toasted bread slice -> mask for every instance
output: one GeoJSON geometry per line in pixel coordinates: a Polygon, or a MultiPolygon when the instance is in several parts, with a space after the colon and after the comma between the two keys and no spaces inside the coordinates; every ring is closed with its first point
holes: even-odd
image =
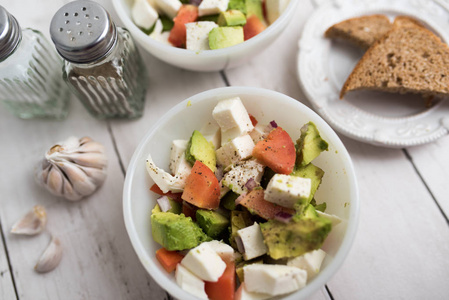
{"type": "Polygon", "coordinates": [[[390,30],[392,26],[388,17],[384,15],[380,15],[369,15],[348,19],[334,25],[327,29],[325,33],[325,37],[345,40],[356,46],[357,46],[363,49],[367,49],[377,40],[390,30]]]}
{"type": "Polygon", "coordinates": [[[358,90],[373,90],[389,92],[410,93],[417,93],[426,96],[440,96],[449,95],[449,46],[444,43],[432,32],[424,27],[417,21],[408,17],[397,17],[391,30],[372,45],[360,60],[346,81],[340,93],[340,99],[349,91],[358,90]]]}

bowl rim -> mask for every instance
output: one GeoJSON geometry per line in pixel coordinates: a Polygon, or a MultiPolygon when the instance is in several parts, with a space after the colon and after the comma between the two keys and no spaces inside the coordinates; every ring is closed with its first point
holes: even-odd
{"type": "Polygon", "coordinates": [[[233,55],[242,51],[246,48],[250,48],[259,44],[270,34],[280,28],[283,24],[287,24],[294,12],[300,0],[290,0],[288,5],[280,16],[262,32],[254,37],[242,43],[229,47],[220,49],[210,50],[194,51],[176,47],[162,43],[162,42],[152,39],[147,35],[136,25],[134,23],[129,15],[125,13],[124,2],[125,0],[112,0],[116,13],[125,26],[138,41],[143,41],[151,47],[161,51],[167,52],[168,55],[192,57],[201,57],[214,58],[229,55],[233,55]]]}
{"type": "Polygon", "coordinates": [[[284,297],[283,300],[293,300],[304,299],[310,296],[329,281],[341,266],[349,253],[354,241],[358,226],[360,211],[360,203],[358,187],[354,167],[350,156],[345,146],[333,129],[319,115],[299,101],[279,92],[262,88],[237,86],[212,89],[196,94],[182,101],[173,107],[158,119],[154,125],[150,128],[139,143],[134,152],[127,169],[124,185],[123,194],[123,213],[126,230],[134,250],[145,269],[150,275],[162,288],[173,296],[180,299],[194,300],[198,299],[192,295],[182,291],[181,288],[169,290],[168,289],[173,283],[168,276],[161,273],[157,265],[150,259],[145,258],[148,254],[138,237],[137,232],[132,220],[131,194],[131,186],[138,163],[137,159],[154,133],[158,131],[160,127],[164,125],[161,121],[169,119],[183,110],[187,107],[188,103],[200,103],[208,99],[215,98],[219,95],[223,95],[225,97],[230,94],[242,94],[261,95],[275,97],[280,101],[287,102],[295,102],[298,107],[315,118],[314,121],[319,129],[326,131],[326,136],[338,150],[342,158],[348,179],[350,189],[349,193],[351,201],[346,233],[338,251],[329,265],[316,276],[313,281],[309,283],[302,289],[284,297]],[[164,276],[154,276],[160,273],[164,276]],[[302,298],[298,298],[299,291],[302,298]]]}

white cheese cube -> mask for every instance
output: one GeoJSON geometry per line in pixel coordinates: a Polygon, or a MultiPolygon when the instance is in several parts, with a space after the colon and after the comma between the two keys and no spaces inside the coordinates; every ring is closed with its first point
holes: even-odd
{"type": "Polygon", "coordinates": [[[175,193],[182,192],[185,186],[185,178],[181,178],[178,176],[173,176],[162,169],[158,168],[154,163],[152,159],[150,154],[149,154],[146,161],[146,169],[150,176],[153,180],[164,193],[166,193],[170,191],[175,193]]]}
{"type": "Polygon", "coordinates": [[[201,299],[209,299],[205,291],[205,282],[196,276],[187,269],[180,264],[178,264],[176,268],[175,274],[175,278],[177,283],[182,289],[191,294],[201,299]]]}
{"type": "Polygon", "coordinates": [[[222,275],[226,268],[226,264],[214,250],[210,246],[205,243],[203,243],[198,246],[190,250],[184,258],[182,259],[181,264],[198,277],[203,280],[213,282],[217,282],[222,275]]]}
{"type": "Polygon", "coordinates": [[[151,37],[153,39],[168,45],[172,45],[171,44],[168,40],[169,36],[169,31],[163,32],[163,27],[162,23],[160,19],[158,19],[155,24],[155,26],[152,33],[148,36],[151,37]]]}
{"type": "Polygon", "coordinates": [[[319,273],[322,262],[326,254],[323,250],[320,249],[308,252],[303,255],[293,258],[288,259],[287,266],[297,267],[306,271],[307,273],[307,279],[310,280],[314,277],[319,273]]]}
{"type": "Polygon", "coordinates": [[[255,160],[247,160],[249,161],[244,161],[231,168],[231,170],[225,174],[222,180],[223,184],[231,189],[234,193],[241,194],[248,190],[245,185],[251,177],[258,184],[259,184],[263,174],[264,169],[264,165],[260,164],[255,160]]]}
{"type": "Polygon", "coordinates": [[[333,228],[342,222],[342,220],[341,218],[337,216],[332,214],[328,214],[317,210],[318,215],[324,217],[325,217],[331,220],[332,224],[332,228],[333,228]]]}
{"type": "Polygon", "coordinates": [[[135,24],[140,27],[146,29],[150,29],[155,23],[158,18],[158,14],[156,10],[151,6],[147,0],[136,0],[133,5],[131,12],[132,18],[133,19],[135,24]]]}
{"type": "Polygon", "coordinates": [[[229,0],[203,0],[199,6],[198,7],[198,15],[200,16],[218,14],[222,12],[226,11],[229,3],[229,0]]]}
{"type": "Polygon", "coordinates": [[[307,271],[294,267],[282,265],[256,264],[250,264],[243,267],[246,288],[248,291],[269,294],[273,296],[286,294],[302,288],[306,285],[307,277],[307,271]]]}
{"type": "MultiPolygon", "coordinates": [[[[244,247],[245,253],[243,253],[244,260],[249,260],[258,257],[267,253],[267,248],[263,240],[263,236],[259,224],[256,222],[252,225],[244,228],[237,231],[238,236],[240,237],[244,247]]],[[[246,282],[246,276],[245,279],[246,282]]]]}
{"type": "Polygon", "coordinates": [[[236,138],[244,135],[248,133],[247,128],[236,126],[238,127],[234,127],[225,131],[221,130],[221,143],[224,144],[236,138]]]}
{"type": "Polygon", "coordinates": [[[212,114],[214,118],[217,122],[221,128],[223,132],[235,127],[239,127],[242,132],[250,132],[254,128],[250,119],[247,111],[239,97],[235,97],[229,99],[223,100],[218,103],[213,110],[212,114]]]}
{"type": "Polygon", "coordinates": [[[268,126],[257,124],[254,128],[249,134],[255,144],[261,140],[262,140],[270,133],[266,130],[268,126]]]}
{"type": "Polygon", "coordinates": [[[268,294],[259,293],[253,292],[249,292],[246,287],[245,284],[245,282],[242,282],[240,286],[237,290],[235,296],[235,300],[263,300],[267,299],[272,298],[272,296],[268,294]]]}
{"type": "Polygon", "coordinates": [[[186,161],[185,156],[185,152],[187,147],[188,141],[186,140],[173,140],[170,151],[170,157],[169,168],[172,173],[172,174],[176,174],[179,168],[181,163],[184,161],[186,161]]]}
{"type": "Polygon", "coordinates": [[[267,19],[269,22],[271,24],[276,21],[276,20],[282,13],[288,5],[290,1],[291,0],[266,0],[265,2],[267,15],[267,19]]]}
{"type": "Polygon", "coordinates": [[[304,178],[300,177],[281,174],[275,174],[270,181],[264,193],[264,199],[270,202],[289,208],[294,208],[294,204],[298,202],[300,199],[309,197],[311,189],[311,178],[304,178]]]}
{"type": "Polygon", "coordinates": [[[220,128],[216,122],[208,122],[201,128],[200,133],[210,142],[214,145],[215,149],[219,149],[221,146],[221,132],[220,128]]]}
{"type": "Polygon", "coordinates": [[[256,146],[249,135],[243,135],[245,136],[238,137],[227,143],[226,143],[216,151],[216,155],[218,164],[223,166],[224,170],[229,166],[247,158],[251,157],[253,149],[256,146]]]}
{"type": "Polygon", "coordinates": [[[186,49],[194,51],[210,50],[209,43],[209,32],[214,28],[219,27],[215,22],[207,21],[202,21],[200,22],[194,22],[185,24],[186,30],[186,49]]]}
{"type": "Polygon", "coordinates": [[[222,260],[226,261],[233,261],[234,259],[234,249],[230,246],[226,244],[223,242],[216,240],[215,240],[208,242],[204,242],[204,244],[206,244],[219,255],[222,260]]]}
{"type": "Polygon", "coordinates": [[[172,19],[176,16],[179,9],[181,8],[182,4],[179,0],[156,0],[157,7],[161,10],[169,17],[172,19]]]}

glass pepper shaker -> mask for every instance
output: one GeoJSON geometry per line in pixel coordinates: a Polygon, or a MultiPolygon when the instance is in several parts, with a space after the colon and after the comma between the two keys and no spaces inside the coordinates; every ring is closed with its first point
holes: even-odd
{"type": "Polygon", "coordinates": [[[61,70],[63,63],[50,42],[38,31],[30,29],[22,29],[17,21],[4,7],[0,6],[0,102],[15,115],[23,119],[36,118],[51,118],[62,119],[67,116],[68,110],[69,91],[61,76],[61,70]]]}
{"type": "Polygon", "coordinates": [[[148,77],[147,72],[132,38],[127,30],[120,27],[116,27],[107,11],[96,2],[84,0],[70,2],[57,11],[51,22],[50,33],[52,39],[58,52],[65,60],[63,71],[63,76],[65,80],[89,112],[94,116],[101,119],[108,118],[136,118],[142,116],[148,77]]]}

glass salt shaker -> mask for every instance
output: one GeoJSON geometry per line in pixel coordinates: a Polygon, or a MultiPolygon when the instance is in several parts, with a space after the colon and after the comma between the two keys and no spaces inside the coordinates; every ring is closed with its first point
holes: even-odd
{"type": "Polygon", "coordinates": [[[100,119],[109,118],[136,118],[142,116],[148,77],[147,71],[129,32],[124,28],[116,27],[107,11],[96,2],[84,0],[70,2],[57,11],[51,22],[50,33],[52,39],[58,52],[65,60],[65,65],[63,71],[63,77],[71,89],[75,93],[86,108],[92,115],[100,119]]]}
{"type": "Polygon", "coordinates": [[[4,7],[0,6],[0,102],[15,115],[23,119],[38,118],[49,118],[62,119],[67,116],[68,110],[69,91],[61,76],[63,62],[55,51],[53,46],[39,31],[31,29],[22,29],[17,21],[4,7]]]}

